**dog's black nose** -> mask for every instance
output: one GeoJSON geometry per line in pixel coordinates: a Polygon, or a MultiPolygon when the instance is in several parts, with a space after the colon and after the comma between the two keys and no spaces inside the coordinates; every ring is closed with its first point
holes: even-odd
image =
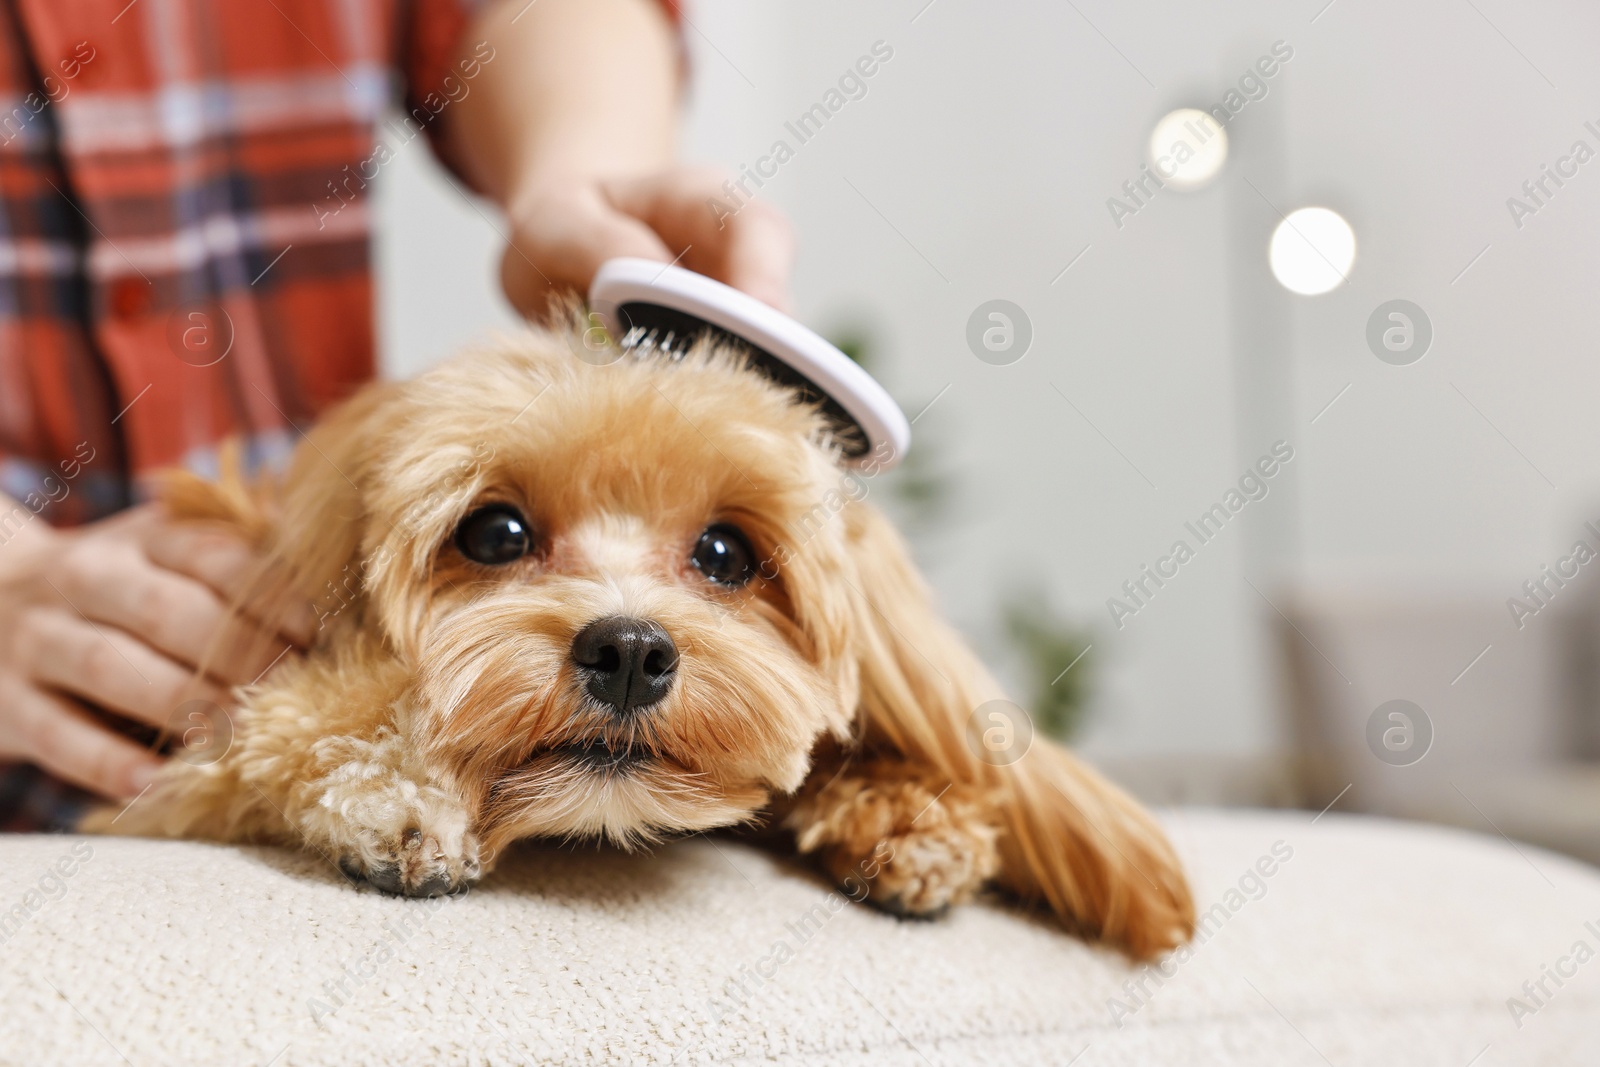
{"type": "Polygon", "coordinates": [[[650,620],[619,616],[595,620],[576,635],[572,647],[572,656],[583,674],[590,694],[622,715],[630,714],[661,700],[671,688],[677,664],[677,651],[670,637],[660,625],[650,620]]]}

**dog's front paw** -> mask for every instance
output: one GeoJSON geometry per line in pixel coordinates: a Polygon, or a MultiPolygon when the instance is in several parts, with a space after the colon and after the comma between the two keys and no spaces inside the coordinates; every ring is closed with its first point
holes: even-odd
{"type": "Polygon", "coordinates": [[[349,877],[366,881],[386,893],[411,897],[434,897],[465,890],[481,873],[476,836],[469,832],[461,834],[458,848],[448,848],[449,838],[443,840],[417,827],[408,827],[398,838],[380,837],[375,843],[363,841],[358,849],[342,852],[338,862],[342,871],[349,877]]]}
{"type": "Polygon", "coordinates": [[[968,827],[950,825],[926,830],[917,829],[888,838],[876,857],[880,869],[871,881],[868,902],[888,912],[908,918],[934,918],[944,913],[951,905],[967,901],[999,868],[993,828],[981,825],[968,827]]]}
{"type": "Polygon", "coordinates": [[[998,831],[979,795],[962,786],[936,786],[931,782],[895,777],[891,768],[870,777],[841,777],[801,802],[788,819],[797,832],[797,846],[802,853],[818,852],[834,881],[858,899],[864,888],[868,903],[902,917],[931,918],[970,898],[999,870],[998,831]]]}
{"type": "Polygon", "coordinates": [[[317,783],[320,792],[304,817],[304,829],[311,842],[323,842],[348,876],[363,879],[384,892],[411,897],[432,897],[463,890],[482,874],[478,837],[472,832],[470,814],[454,796],[436,785],[419,783],[400,770],[354,760],[336,769],[317,783]]]}

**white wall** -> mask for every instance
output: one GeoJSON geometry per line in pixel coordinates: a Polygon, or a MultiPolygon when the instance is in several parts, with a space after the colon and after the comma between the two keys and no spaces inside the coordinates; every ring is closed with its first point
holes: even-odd
{"type": "MultiPolygon", "coordinates": [[[[881,341],[884,381],[912,414],[951,385],[918,426],[960,489],[951,520],[918,547],[949,611],[991,656],[1006,660],[993,609],[999,589],[1036,586],[1099,627],[1100,684],[1089,746],[1104,751],[1259,750],[1278,738],[1264,602],[1291,576],[1476,584],[1504,597],[1570,538],[1600,482],[1600,428],[1590,414],[1600,369],[1592,354],[1600,159],[1517,232],[1503,200],[1580,136],[1592,100],[1599,14],[1574,3],[1387,6],[1374,0],[1298,3],[1027,3],[701,0],[690,9],[694,80],[684,154],[734,167],[756,159],[877,40],[895,56],[760,192],[793,215],[803,242],[796,285],[800,318],[823,330],[866,321],[881,341]],[[1137,171],[1152,122],[1172,106],[1215,103],[1243,70],[1281,38],[1296,55],[1230,126],[1235,155],[1216,185],[1195,194],[1164,193],[1117,229],[1104,203],[1137,171]],[[1298,453],[1263,502],[1253,504],[1119,632],[1104,605],[1280,437],[1298,453]],[[1311,203],[1336,207],[1355,225],[1360,250],[1348,284],[1321,298],[1290,297],[1267,277],[1264,244],[1281,211],[1311,203]],[[1415,367],[1387,367],[1367,352],[1362,332],[1371,309],[1394,296],[1418,301],[1435,322],[1434,350],[1415,367]],[[967,315],[994,296],[1020,303],[1034,323],[1033,350],[1009,368],[980,363],[964,343],[967,315]],[[1491,249],[1453,286],[1450,281],[1486,243],[1491,249]],[[1347,382],[1352,388],[1313,425],[1310,421],[1347,382]]],[[[443,181],[420,143],[381,182],[381,330],[390,369],[407,373],[482,329],[512,321],[493,287],[499,240],[481,214],[443,181]]]]}

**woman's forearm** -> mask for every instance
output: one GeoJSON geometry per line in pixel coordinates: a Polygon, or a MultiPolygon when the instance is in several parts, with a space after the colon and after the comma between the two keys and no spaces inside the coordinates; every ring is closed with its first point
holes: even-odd
{"type": "Polygon", "coordinates": [[[448,115],[447,137],[458,160],[479,189],[503,205],[514,203],[519,191],[551,175],[609,178],[644,173],[668,164],[674,154],[680,75],[675,33],[659,4],[647,0],[502,0],[480,13],[462,41],[461,56],[466,57],[483,41],[495,49],[470,93],[448,115]]]}

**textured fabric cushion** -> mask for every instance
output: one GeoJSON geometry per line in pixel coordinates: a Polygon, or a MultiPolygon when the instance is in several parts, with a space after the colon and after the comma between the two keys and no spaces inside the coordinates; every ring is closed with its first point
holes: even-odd
{"type": "Polygon", "coordinates": [[[480,1063],[1005,1064],[1172,1064],[1591,1064],[1600,1061],[1600,963],[1571,955],[1577,942],[1600,949],[1600,871],[1545,852],[1460,832],[1355,817],[1192,811],[1164,815],[1208,915],[1202,940],[1167,962],[1165,979],[999,906],[969,906],[938,922],[904,922],[849,903],[794,865],[732,842],[697,839],[639,857],[594,850],[521,849],[470,895],[431,902],[401,900],[354,888],[323,858],[270,849],[96,838],[0,837],[0,907],[22,911],[0,925],[0,1062],[12,1064],[279,1064],[286,1067],[480,1063]]]}

